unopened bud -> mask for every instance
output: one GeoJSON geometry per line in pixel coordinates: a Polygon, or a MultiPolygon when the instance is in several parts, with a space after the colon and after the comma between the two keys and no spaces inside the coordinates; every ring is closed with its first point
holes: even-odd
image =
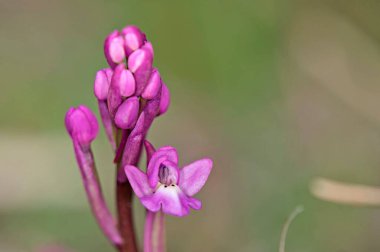
{"type": "Polygon", "coordinates": [[[122,102],[122,97],[120,93],[120,82],[123,70],[125,69],[125,65],[122,63],[117,66],[114,71],[111,81],[109,89],[107,101],[108,107],[110,113],[112,118],[114,117],[117,109],[122,102]]]}
{"type": "Polygon", "coordinates": [[[138,49],[132,53],[128,59],[128,67],[129,69],[134,75],[136,83],[136,95],[141,95],[141,94],[145,87],[148,81],[151,74],[153,61],[153,56],[151,52],[146,48],[140,48],[142,49],[138,49]]]}
{"type": "Polygon", "coordinates": [[[162,82],[161,97],[160,103],[159,114],[160,115],[164,114],[168,110],[170,103],[170,93],[168,88],[165,83],[162,82]]]}
{"type": "Polygon", "coordinates": [[[146,39],[145,35],[138,27],[134,26],[128,26],[123,29],[121,33],[122,33],[125,43],[125,51],[127,56],[128,56],[133,52],[141,47],[144,43],[146,39]]]}
{"type": "Polygon", "coordinates": [[[106,69],[102,69],[97,72],[96,75],[94,83],[94,93],[98,100],[105,100],[107,99],[110,82],[106,72],[106,69]]]}
{"type": "Polygon", "coordinates": [[[85,106],[81,105],[77,108],[70,108],[66,114],[65,119],[65,125],[68,132],[72,139],[76,141],[82,145],[87,145],[91,143],[96,137],[98,133],[99,128],[97,120],[95,116],[91,110],[85,106]]]}
{"type": "Polygon", "coordinates": [[[124,129],[129,129],[133,128],[137,120],[139,109],[139,99],[136,97],[131,97],[127,99],[119,106],[119,107],[116,113],[115,118],[115,123],[119,128],[124,129]]]}
{"type": "Polygon", "coordinates": [[[107,61],[111,68],[114,68],[125,59],[124,42],[124,40],[117,30],[116,30],[107,36],[107,37],[104,44],[104,51],[107,61]]]}
{"type": "Polygon", "coordinates": [[[157,96],[157,95],[161,89],[161,78],[159,73],[157,69],[153,69],[152,73],[148,82],[142,94],[142,97],[145,99],[152,99],[157,96]]]}

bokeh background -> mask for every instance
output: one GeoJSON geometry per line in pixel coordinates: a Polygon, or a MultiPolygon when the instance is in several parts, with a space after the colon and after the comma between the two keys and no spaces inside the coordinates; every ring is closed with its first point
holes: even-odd
{"type": "MultiPolygon", "coordinates": [[[[155,63],[172,93],[172,103],[168,113],[154,122],[149,138],[157,146],[170,144],[177,147],[183,164],[204,156],[211,156],[216,163],[208,184],[199,195],[204,204],[203,210],[182,219],[169,217],[167,223],[168,251],[276,251],[283,223],[294,207],[302,203],[306,210],[291,225],[287,240],[287,251],[315,252],[320,251],[380,251],[380,209],[344,206],[317,200],[309,192],[310,181],[317,176],[370,185],[380,185],[380,2],[376,0],[361,1],[349,0],[314,1],[280,0],[205,0],[183,1],[134,0],[128,1],[104,0],[69,1],[57,0],[0,0],[0,251],[37,251],[47,246],[63,246],[73,251],[112,251],[92,217],[87,203],[69,139],[63,126],[64,113],[72,105],[85,104],[96,110],[92,89],[95,72],[106,65],[102,50],[104,37],[114,29],[119,29],[128,24],[135,24],[145,31],[155,48],[155,63]]],[[[103,186],[110,205],[114,206],[112,153],[103,131],[93,145],[103,186]]],[[[142,206],[136,201],[136,218],[140,240],[144,218],[142,206]]]]}

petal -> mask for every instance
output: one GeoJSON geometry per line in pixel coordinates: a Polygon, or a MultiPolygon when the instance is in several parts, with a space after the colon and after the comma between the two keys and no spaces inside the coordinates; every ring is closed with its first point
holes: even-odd
{"type": "Polygon", "coordinates": [[[152,212],[158,212],[161,208],[161,198],[156,196],[157,195],[153,194],[151,195],[145,196],[139,199],[145,208],[152,212]]]}
{"type": "Polygon", "coordinates": [[[149,186],[146,174],[144,173],[138,168],[134,166],[130,165],[125,165],[124,170],[133,189],[136,195],[140,198],[144,196],[145,195],[149,195],[153,192],[149,186]]]}
{"type": "Polygon", "coordinates": [[[189,205],[187,202],[187,198],[185,194],[181,192],[181,190],[176,186],[166,186],[161,185],[154,194],[140,198],[143,205],[149,210],[153,212],[158,212],[161,208],[163,212],[167,214],[176,216],[181,217],[189,214],[189,205]]]}
{"type": "Polygon", "coordinates": [[[201,201],[195,198],[189,197],[187,197],[187,204],[192,208],[196,210],[200,210],[202,207],[202,205],[201,201]]]}
{"type": "Polygon", "coordinates": [[[152,156],[147,169],[147,175],[149,179],[149,183],[152,188],[155,188],[159,180],[158,174],[160,165],[165,161],[170,161],[174,163],[176,166],[178,163],[178,157],[176,149],[172,147],[168,146],[160,148],[152,155],[152,156]]]}
{"type": "Polygon", "coordinates": [[[181,169],[180,175],[179,186],[187,196],[192,196],[201,190],[207,180],[212,168],[213,163],[211,159],[201,159],[190,164],[181,169]]]}

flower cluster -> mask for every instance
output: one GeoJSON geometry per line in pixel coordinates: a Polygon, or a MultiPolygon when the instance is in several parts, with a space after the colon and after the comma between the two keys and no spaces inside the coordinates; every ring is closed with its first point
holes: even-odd
{"type": "Polygon", "coordinates": [[[164,251],[163,232],[163,213],[180,217],[189,214],[190,208],[200,210],[201,202],[193,197],[204,185],[212,169],[212,161],[206,158],[199,160],[179,169],[177,151],[171,146],[159,148],[156,152],[153,146],[146,139],[147,134],[150,127],[156,117],[165,113],[170,105],[170,96],[169,89],[162,80],[159,71],[153,67],[154,54],[152,45],[141,30],[134,26],[128,26],[120,31],[115,31],[108,35],[104,44],[104,53],[109,67],[99,70],[96,74],[94,84],[94,93],[97,98],[100,116],[109,141],[115,153],[114,163],[116,163],[116,198],[118,217],[116,221],[110,212],[103,195],[98,177],[93,154],[91,148],[91,143],[97,136],[99,129],[96,117],[90,109],[82,105],[77,108],[70,108],[65,117],[65,126],[72,140],[77,161],[91,208],[101,228],[106,236],[119,251],[137,251],[131,204],[133,191],[147,211],[144,238],[144,251],[164,251]],[[145,173],[137,167],[143,148],[145,144],[148,163],[145,173]]]}
{"type": "Polygon", "coordinates": [[[120,129],[128,130],[134,128],[140,112],[147,101],[155,99],[159,99],[159,104],[155,116],[165,113],[169,107],[170,99],[170,95],[169,90],[161,78],[159,71],[153,67],[154,51],[151,43],[146,38],[145,34],[138,28],[134,26],[127,26],[120,32],[116,30],[107,36],[104,45],[104,51],[106,59],[110,67],[97,71],[94,83],[94,94],[98,100],[101,117],[109,140],[114,148],[117,148],[114,136],[115,130],[120,129]]]}

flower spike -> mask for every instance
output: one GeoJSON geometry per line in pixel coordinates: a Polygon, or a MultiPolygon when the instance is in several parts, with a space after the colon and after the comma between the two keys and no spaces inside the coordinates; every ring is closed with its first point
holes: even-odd
{"type": "Polygon", "coordinates": [[[144,252],[165,252],[165,237],[164,214],[181,217],[189,214],[190,208],[198,210],[202,207],[201,201],[193,197],[205,184],[212,169],[212,161],[206,158],[194,162],[180,169],[178,163],[178,155],[176,149],[170,146],[161,147],[156,151],[153,145],[145,139],[155,118],[167,112],[170,104],[170,91],[163,81],[158,70],[153,67],[154,55],[154,50],[151,42],[147,40],[146,36],[137,26],[127,26],[120,31],[116,30],[108,35],[104,42],[104,54],[109,67],[99,70],[96,74],[93,88],[93,92],[97,100],[102,123],[115,155],[113,161],[116,165],[116,194],[117,224],[108,208],[102,192],[91,147],[91,143],[97,136],[99,128],[97,119],[91,110],[82,105],[76,108],[70,108],[65,117],[66,128],[73,142],[75,154],[91,209],[100,227],[105,235],[120,252],[137,252],[138,248],[133,221],[133,190],[147,211],[144,235],[144,252]],[[144,145],[146,150],[147,164],[146,173],[135,166],[139,163],[144,145]]]}

